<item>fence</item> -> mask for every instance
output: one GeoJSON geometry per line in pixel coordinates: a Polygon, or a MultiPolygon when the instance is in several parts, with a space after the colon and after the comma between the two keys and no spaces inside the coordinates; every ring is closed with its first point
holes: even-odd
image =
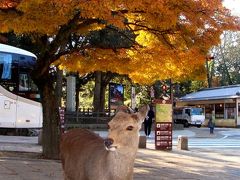
{"type": "Polygon", "coordinates": [[[96,128],[106,128],[107,126],[107,124],[112,118],[115,114],[115,110],[111,110],[107,109],[103,112],[94,112],[93,109],[87,108],[88,109],[83,108],[81,109],[78,110],[80,111],[72,112],[66,111],[65,114],[65,128],[67,129],[72,128],[76,128],[80,127],[85,128],[91,128],[89,129],[96,128]]]}

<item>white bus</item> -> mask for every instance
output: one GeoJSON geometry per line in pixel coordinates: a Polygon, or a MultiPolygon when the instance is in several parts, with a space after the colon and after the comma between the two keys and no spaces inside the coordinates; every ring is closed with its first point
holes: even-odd
{"type": "Polygon", "coordinates": [[[0,134],[11,134],[30,135],[35,132],[35,129],[39,129],[42,128],[42,106],[40,102],[40,96],[38,90],[36,86],[33,82],[30,77],[30,73],[36,63],[36,56],[32,53],[22,49],[7,45],[0,44],[0,134]]]}

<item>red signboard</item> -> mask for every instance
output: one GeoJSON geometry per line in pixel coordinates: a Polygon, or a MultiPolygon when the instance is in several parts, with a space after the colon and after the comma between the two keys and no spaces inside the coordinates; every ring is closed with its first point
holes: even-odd
{"type": "Polygon", "coordinates": [[[160,150],[171,150],[172,148],[172,123],[170,122],[156,122],[155,137],[155,149],[160,150]]]}

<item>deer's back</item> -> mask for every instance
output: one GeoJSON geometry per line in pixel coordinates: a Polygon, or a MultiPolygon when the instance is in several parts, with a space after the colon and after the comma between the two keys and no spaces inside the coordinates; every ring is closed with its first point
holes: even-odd
{"type": "Polygon", "coordinates": [[[62,139],[60,148],[61,150],[61,157],[64,171],[66,176],[70,179],[76,179],[76,177],[78,177],[77,179],[86,179],[87,173],[94,168],[99,168],[97,167],[89,167],[89,165],[93,165],[97,163],[98,161],[102,161],[97,157],[102,157],[102,155],[104,155],[105,148],[104,150],[104,141],[101,137],[94,133],[90,131],[83,129],[74,129],[65,134],[62,139]],[[95,161],[97,162],[92,162],[95,161]]]}

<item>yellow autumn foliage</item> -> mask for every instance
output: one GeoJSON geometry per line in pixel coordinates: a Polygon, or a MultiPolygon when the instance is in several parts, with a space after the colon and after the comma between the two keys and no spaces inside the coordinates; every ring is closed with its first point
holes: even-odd
{"type": "MultiPolygon", "coordinates": [[[[230,11],[223,7],[221,0],[142,0],[135,1],[116,0],[14,0],[4,0],[0,2],[0,32],[3,33],[13,31],[17,34],[25,34],[52,37],[66,35],[59,30],[63,27],[68,27],[70,32],[65,34],[76,33],[83,36],[94,30],[99,30],[111,24],[119,28],[131,30],[136,36],[136,45],[128,49],[119,49],[115,50],[96,48],[88,48],[66,54],[53,63],[60,65],[60,67],[69,71],[77,71],[82,74],[97,71],[110,71],[128,75],[135,82],[147,84],[154,82],[155,80],[172,78],[178,80],[190,78],[201,78],[205,77],[204,65],[207,52],[214,45],[218,44],[220,34],[225,30],[239,30],[239,18],[230,16],[230,11]]],[[[46,44],[46,50],[50,47],[52,43],[46,44]]],[[[39,59],[39,61],[44,61],[44,59],[39,59]]]]}

